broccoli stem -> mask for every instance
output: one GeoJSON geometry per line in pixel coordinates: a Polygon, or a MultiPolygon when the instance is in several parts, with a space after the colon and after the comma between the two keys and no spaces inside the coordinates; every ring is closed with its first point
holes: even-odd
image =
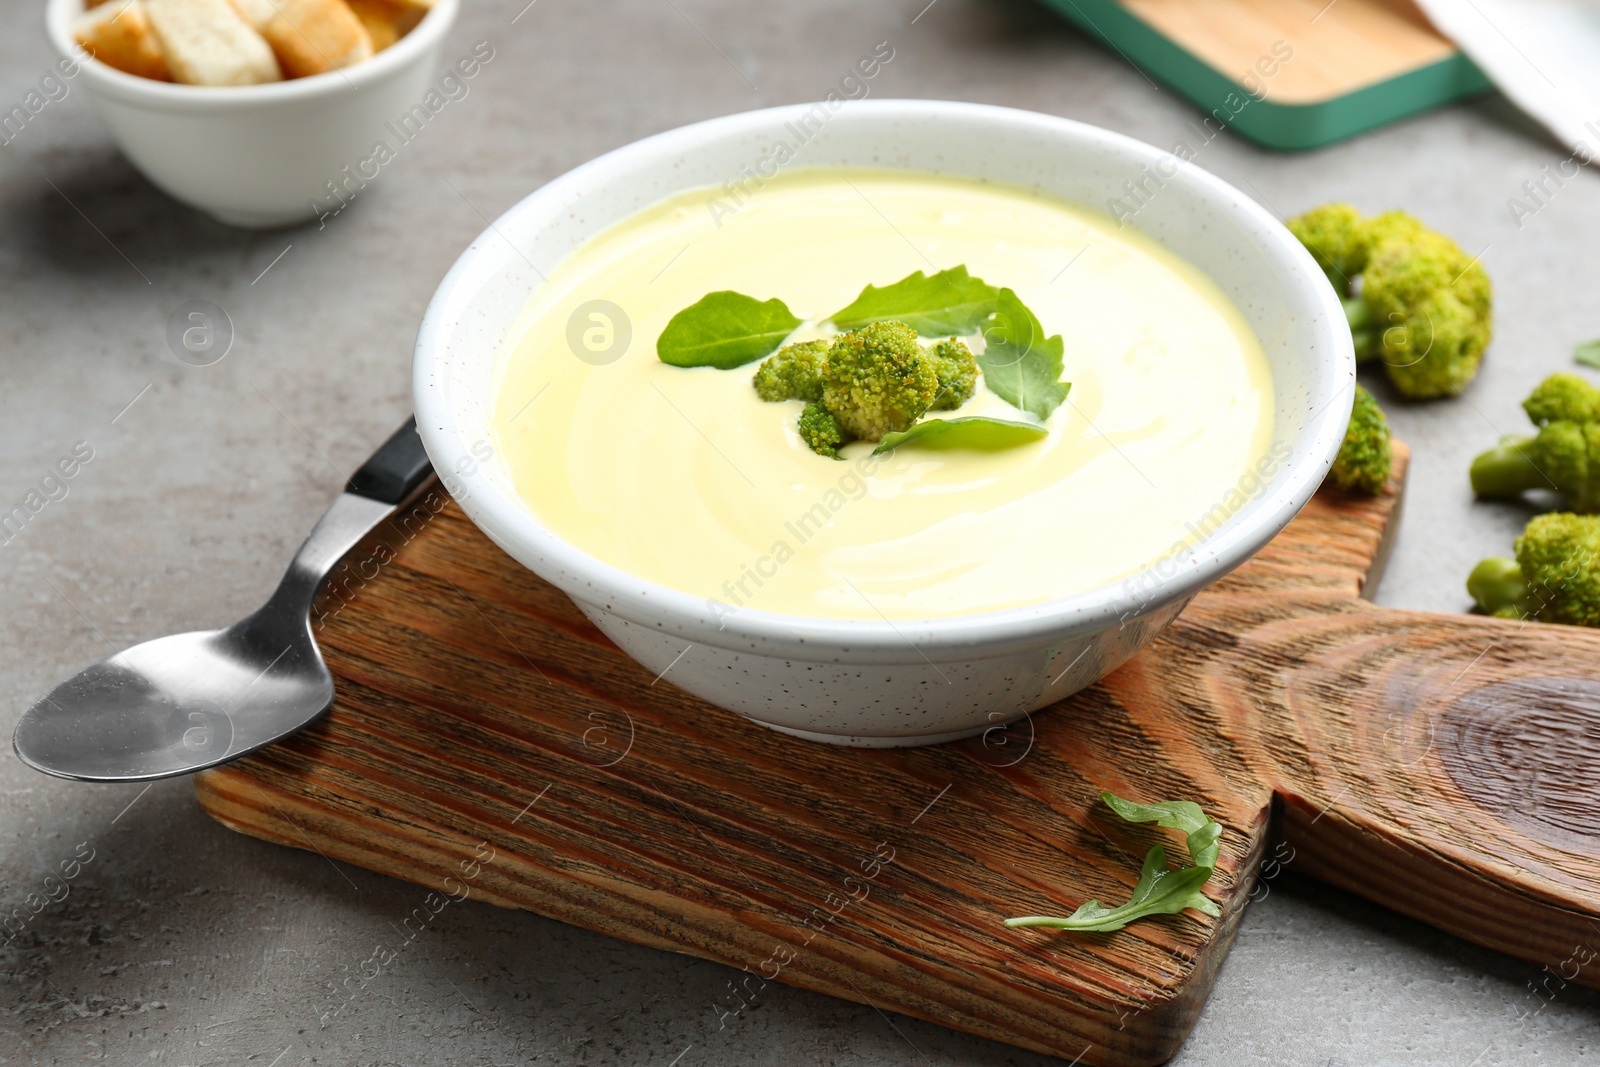
{"type": "Polygon", "coordinates": [[[1374,316],[1367,302],[1361,296],[1346,296],[1342,301],[1354,344],[1356,357],[1358,362],[1369,360],[1379,355],[1378,343],[1379,333],[1374,327],[1374,316]]]}
{"type": "Polygon", "coordinates": [[[1535,616],[1542,605],[1531,590],[1519,565],[1515,559],[1503,557],[1484,559],[1472,571],[1467,581],[1467,591],[1486,614],[1524,618],[1535,616]]]}
{"type": "Polygon", "coordinates": [[[1470,467],[1470,476],[1473,489],[1478,496],[1496,498],[1513,498],[1530,489],[1553,489],[1553,485],[1534,463],[1529,454],[1535,438],[1523,436],[1510,436],[1504,438],[1493,448],[1475,458],[1470,467]]]}

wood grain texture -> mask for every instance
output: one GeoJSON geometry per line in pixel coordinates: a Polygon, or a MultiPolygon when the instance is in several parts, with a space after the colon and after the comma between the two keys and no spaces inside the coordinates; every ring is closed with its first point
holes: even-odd
{"type": "MultiPolygon", "coordinates": [[[[987,739],[918,750],[848,750],[790,739],[713,708],[654,679],[610,644],[564,596],[505,557],[450,505],[392,532],[397,558],[379,567],[359,548],[324,603],[319,638],[339,683],[336,705],[315,727],[251,757],[197,776],[197,794],[208,813],[241,832],[335,857],[453,894],[531,910],[635,942],[726,962],[742,970],[705,1008],[713,1020],[734,1016],[769,981],[787,982],[1088,1064],[1144,1065],[1171,1057],[1195,1021],[1258,878],[1287,864],[1485,944],[1567,971],[1600,936],[1600,795],[1592,769],[1600,722],[1600,634],[1380,609],[1361,599],[1397,509],[1398,483],[1376,500],[1322,494],[1256,558],[1199,596],[1162,638],[1102,683],[987,739]],[[1103,787],[1137,799],[1194,798],[1225,826],[1219,870],[1208,888],[1223,917],[1188,914],[1138,923],[1112,936],[1003,929],[1008,915],[1068,912],[1086,899],[1125,900],[1156,831],[1120,823],[1095,800],[1103,787]]],[[[1600,967],[1581,967],[1575,980],[1600,985],[1600,967]]]]}
{"type": "Polygon", "coordinates": [[[1411,0],[1256,0],[1119,0],[1140,19],[1223,74],[1248,86],[1264,85],[1269,98],[1281,103],[1308,104],[1336,98],[1449,58],[1458,49],[1436,31],[1411,0]],[[1272,57],[1279,41],[1292,47],[1292,60],[1271,64],[1269,75],[1256,64],[1272,57]]]}

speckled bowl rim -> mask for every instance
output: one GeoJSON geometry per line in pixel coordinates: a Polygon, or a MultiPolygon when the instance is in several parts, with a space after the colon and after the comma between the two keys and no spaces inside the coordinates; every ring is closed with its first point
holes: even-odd
{"type": "MultiPolygon", "coordinates": [[[[524,503],[494,483],[481,469],[457,476],[451,492],[471,519],[513,557],[582,603],[634,622],[717,647],[820,661],[953,661],[996,656],[1115,626],[1191,595],[1243,563],[1285,527],[1315,493],[1336,455],[1346,429],[1355,378],[1353,346],[1340,302],[1311,257],[1279,221],[1244,194],[1209,173],[1143,142],[1084,123],[1027,111],[970,103],[889,99],[852,101],[848,106],[853,122],[929,121],[944,116],[1004,125],[1065,150],[1093,146],[1130,162],[1178,168],[1175,178],[1237,222],[1275,269],[1297,280],[1308,303],[1319,310],[1306,324],[1320,336],[1308,355],[1308,418],[1299,438],[1310,436],[1310,448],[1292,454],[1261,495],[1234,513],[1219,530],[1194,545],[1188,567],[1165,579],[1150,566],[1110,584],[1042,603],[985,613],[931,619],[859,620],[792,615],[747,608],[718,615],[708,599],[648,581],[590,555],[548,530],[524,503]]],[[[587,187],[603,186],[607,177],[652,168],[659,173],[708,143],[781,129],[811,106],[802,104],[734,114],[658,134],[607,153],[546,184],[508,210],[477,237],[446,274],[425,312],[418,334],[413,369],[414,402],[420,436],[440,470],[486,437],[488,426],[455,426],[446,394],[453,359],[496,360],[495,345],[454,358],[446,347],[454,322],[475,315],[472,289],[488,276],[485,259],[500,271],[527,257],[506,235],[519,232],[518,217],[559,207],[571,213],[587,187]]]]}

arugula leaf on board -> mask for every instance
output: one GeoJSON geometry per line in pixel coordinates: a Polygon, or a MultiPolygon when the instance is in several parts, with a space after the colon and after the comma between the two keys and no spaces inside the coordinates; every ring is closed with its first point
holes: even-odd
{"type": "Polygon", "coordinates": [[[882,289],[869,284],[850,305],[831,316],[831,321],[842,331],[882,321],[900,321],[916,330],[922,337],[944,337],[970,335],[994,312],[999,290],[970,275],[963,264],[928,276],[920,270],[882,289]]]}
{"type": "Polygon", "coordinates": [[[1213,917],[1220,917],[1220,908],[1202,893],[1202,887],[1210,879],[1219,855],[1220,824],[1210,820],[1194,802],[1168,801],[1147,805],[1128,801],[1104,791],[1100,798],[1119,816],[1129,822],[1156,822],[1158,826],[1185,831],[1193,867],[1168,869],[1164,847],[1156,844],[1148,851],[1139,879],[1127,904],[1108,909],[1097,900],[1088,900],[1068,917],[1030,916],[1004,920],[1006,928],[1041,927],[1089,932],[1114,932],[1140,918],[1179,913],[1190,907],[1213,917]]]}
{"type": "Polygon", "coordinates": [[[1004,924],[1007,928],[1040,927],[1088,932],[1116,932],[1137,919],[1158,915],[1177,914],[1188,908],[1194,908],[1214,917],[1220,915],[1220,909],[1201,893],[1201,886],[1211,877],[1212,869],[1208,867],[1192,867],[1175,870],[1167,869],[1164,848],[1157,844],[1149,850],[1138,882],[1129,901],[1120,907],[1106,908],[1097,900],[1088,900],[1068,917],[1033,916],[1007,919],[1004,924]]]}
{"type": "Polygon", "coordinates": [[[885,434],[872,454],[878,455],[904,445],[916,445],[936,450],[965,449],[983,451],[994,451],[1029,443],[1047,436],[1048,430],[1040,425],[981,416],[968,416],[951,419],[932,419],[920,421],[904,431],[895,431],[885,434]]]}
{"type": "Polygon", "coordinates": [[[1578,345],[1574,351],[1575,362],[1593,368],[1600,369],[1600,340],[1592,340],[1578,345]]]}
{"type": "Polygon", "coordinates": [[[1045,420],[1066,399],[1071,383],[1058,381],[1062,373],[1064,344],[1060,335],[1048,337],[1038,320],[1010,288],[1004,288],[999,291],[994,311],[984,323],[982,331],[986,347],[976,358],[988,389],[1018,408],[1045,420]]]}
{"type": "Polygon", "coordinates": [[[672,318],[657,340],[658,357],[664,362],[679,367],[713,367],[725,370],[736,368],[761,358],[776,350],[801,322],[780,299],[774,298],[763,302],[733,291],[711,292],[672,318]]]}
{"type": "Polygon", "coordinates": [[[1222,826],[1207,817],[1198,805],[1189,801],[1165,801],[1152,804],[1141,804],[1123,799],[1109,792],[1102,792],[1099,797],[1124,821],[1139,823],[1152,822],[1163,828],[1180,830],[1187,835],[1186,841],[1192,864],[1198,867],[1214,868],[1220,851],[1219,840],[1222,826]]]}

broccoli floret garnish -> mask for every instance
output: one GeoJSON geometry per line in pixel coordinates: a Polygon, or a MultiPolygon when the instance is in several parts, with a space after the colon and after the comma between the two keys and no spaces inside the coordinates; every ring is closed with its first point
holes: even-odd
{"type": "Polygon", "coordinates": [[[1479,563],[1467,580],[1467,589],[1482,610],[1496,616],[1593,627],[1600,626],[1600,516],[1554,513],[1533,518],[1515,544],[1516,558],[1491,558],[1479,563]]]}
{"type": "Polygon", "coordinates": [[[823,376],[823,404],[848,438],[875,441],[890,431],[903,431],[928,410],[939,390],[935,369],[918,342],[914,328],[893,321],[876,323],[839,335],[830,346],[823,376]]]}
{"type": "Polygon", "coordinates": [[[1509,436],[1474,460],[1470,470],[1472,486],[1477,496],[1512,499],[1531,489],[1559,491],[1570,511],[1585,513],[1600,512],[1600,390],[1574,375],[1556,374],[1542,382],[1522,405],[1539,428],[1537,436],[1509,436]]]}
{"type": "Polygon", "coordinates": [[[1391,435],[1386,417],[1371,393],[1358,384],[1355,390],[1352,414],[1346,435],[1328,476],[1333,483],[1346,491],[1374,495],[1382,491],[1387,483],[1392,467],[1391,435]]]}
{"type": "Polygon", "coordinates": [[[780,349],[761,364],[754,377],[754,387],[763,401],[778,402],[787,400],[818,401],[822,399],[822,375],[829,349],[829,341],[814,340],[789,345],[780,349]]]}
{"type": "Polygon", "coordinates": [[[841,458],[836,451],[847,439],[838,423],[821,402],[813,401],[806,406],[799,418],[798,433],[810,449],[820,455],[836,459],[841,458]]]}
{"type": "Polygon", "coordinates": [[[886,433],[906,429],[933,406],[954,410],[973,395],[978,375],[976,359],[964,342],[949,338],[924,351],[913,328],[893,321],[872,324],[828,341],[816,340],[788,345],[763,361],[753,379],[754,388],[763,401],[801,400],[808,403],[798,421],[798,432],[812,452],[837,459],[840,445],[856,439],[877,441],[886,433]]]}
{"type": "Polygon", "coordinates": [[[1288,221],[1288,227],[1312,254],[1342,297],[1359,360],[1382,359],[1395,389],[1412,400],[1457,395],[1473,380],[1492,332],[1491,288],[1487,273],[1450,238],[1431,229],[1412,216],[1396,210],[1367,220],[1348,204],[1328,204],[1288,221]]]}
{"type": "Polygon", "coordinates": [[[929,410],[953,410],[958,408],[974,395],[978,374],[978,366],[974,355],[965,343],[955,338],[935,342],[927,351],[926,356],[934,368],[938,392],[929,410]]]}

